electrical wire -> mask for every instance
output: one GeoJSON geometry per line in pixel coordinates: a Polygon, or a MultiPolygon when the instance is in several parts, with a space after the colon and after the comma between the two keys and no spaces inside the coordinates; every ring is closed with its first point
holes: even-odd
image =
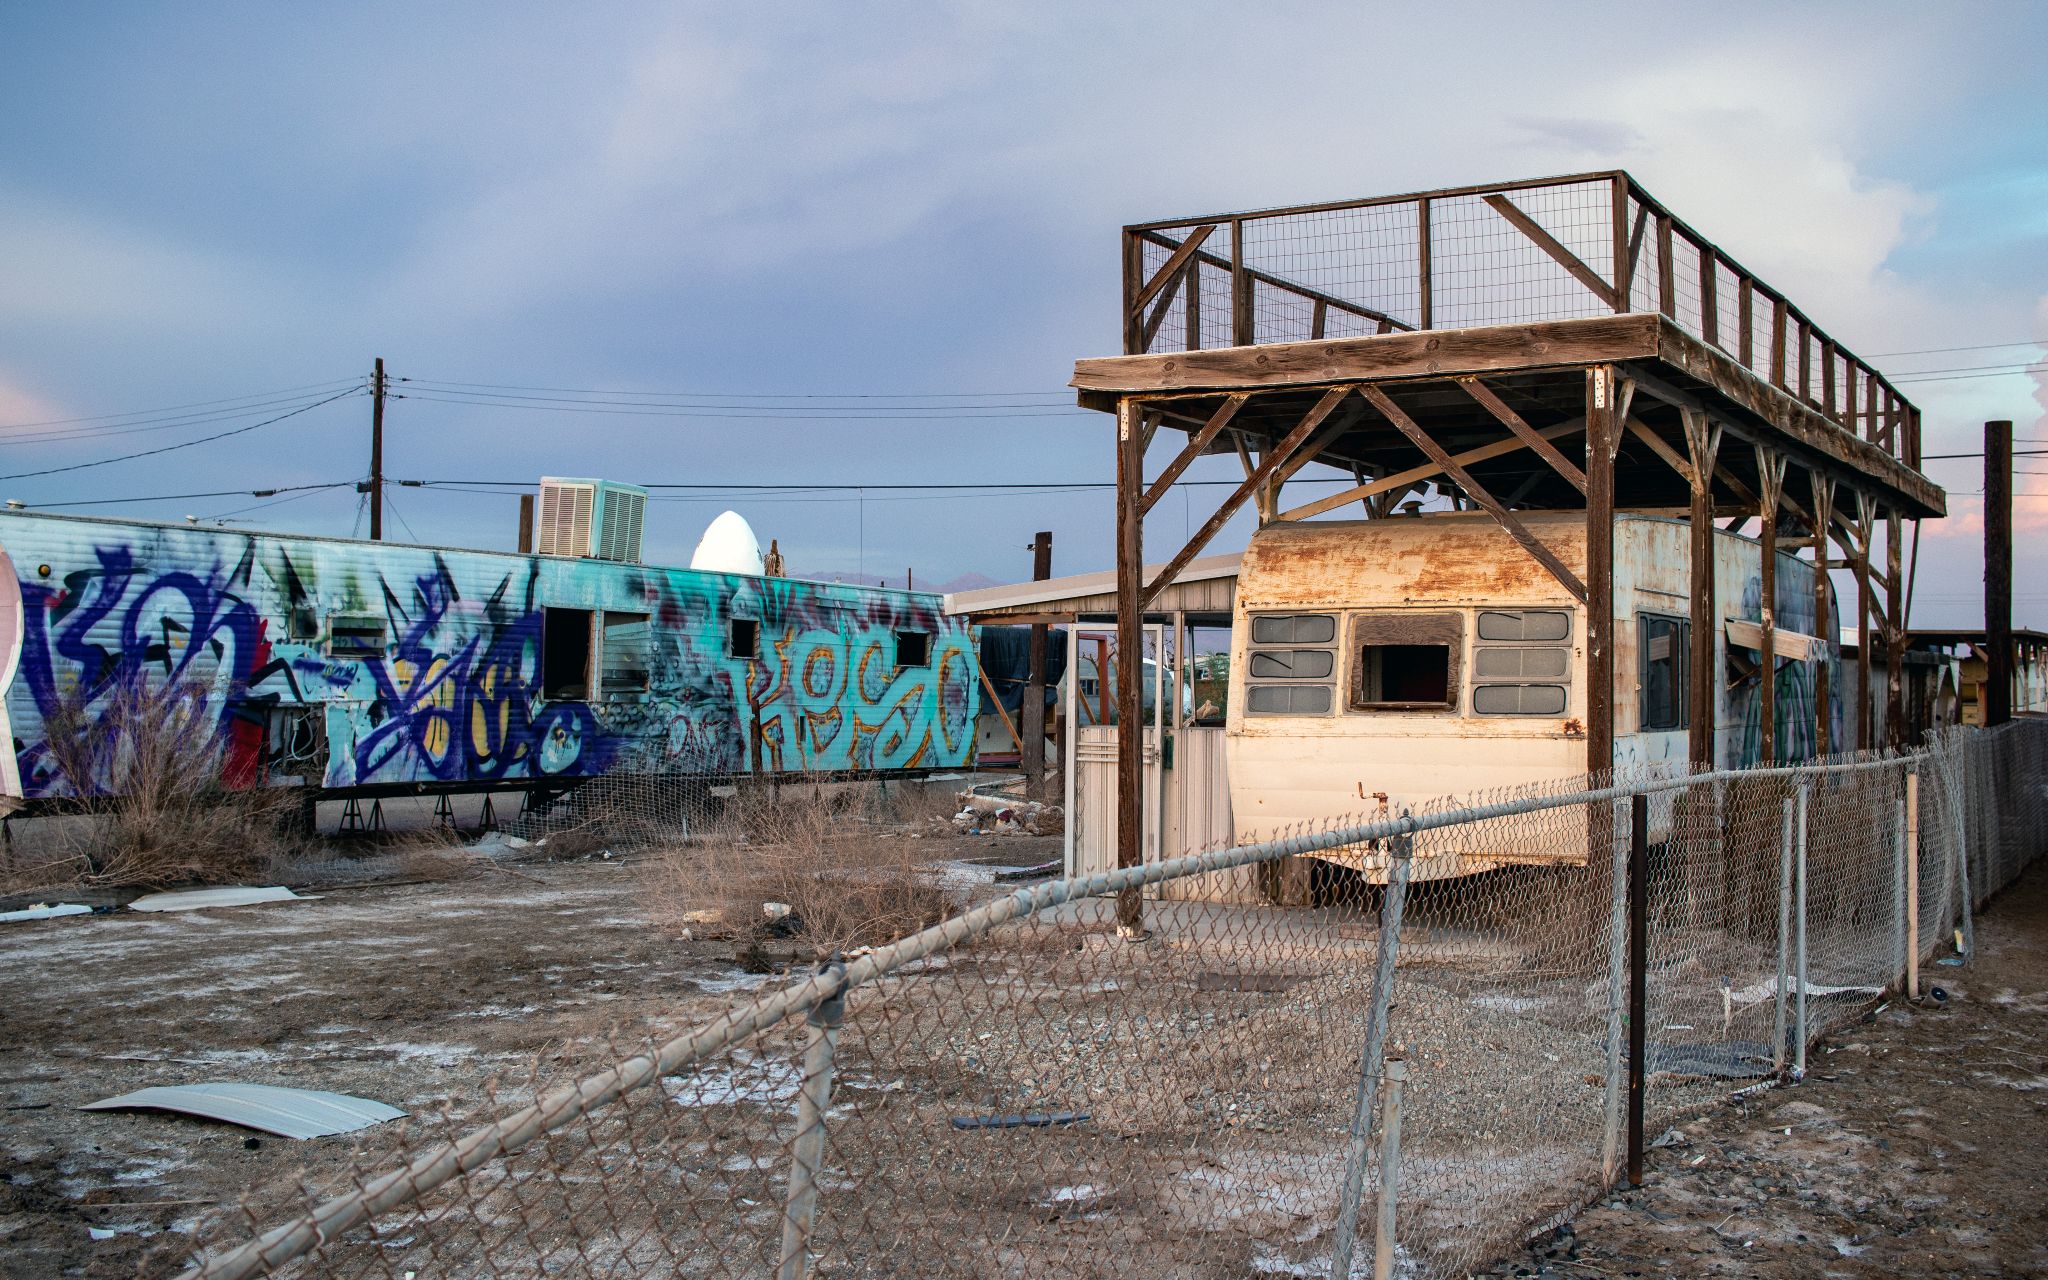
{"type": "Polygon", "coordinates": [[[924,413],[911,408],[862,410],[854,406],[839,406],[841,413],[773,412],[747,412],[752,406],[735,406],[731,409],[707,411],[703,408],[659,408],[621,407],[614,402],[592,402],[560,404],[490,401],[412,392],[391,394],[391,398],[495,408],[572,413],[709,419],[713,420],[866,421],[899,422],[918,421],[998,420],[1045,417],[1100,418],[1095,412],[1077,409],[1053,410],[1035,408],[1027,412],[1007,412],[991,405],[989,412],[964,412],[955,410],[939,413],[924,413]]]}
{"type": "Polygon", "coordinates": [[[460,382],[406,377],[391,380],[434,388],[469,388],[511,392],[545,392],[569,395],[605,396],[645,396],[669,399],[685,398],[700,399],[954,399],[1001,398],[1063,394],[1065,389],[1007,392],[842,393],[780,392],[720,393],[689,391],[668,392],[636,390],[607,390],[460,382]]]}
{"type": "Polygon", "coordinates": [[[297,398],[317,394],[344,384],[361,385],[364,380],[360,376],[342,379],[331,379],[318,383],[172,406],[118,413],[0,425],[0,431],[56,426],[129,418],[146,418],[189,410],[273,397],[297,398]]]}
{"type": "Polygon", "coordinates": [[[1878,359],[1928,354],[1945,354],[1969,351],[2003,349],[2024,346],[2048,346],[2048,339],[2032,339],[2015,342],[1984,344],[1955,347],[1881,353],[1876,353],[1868,358],[1878,359]]]}
{"type": "Polygon", "coordinates": [[[302,396],[253,404],[240,409],[188,415],[161,420],[144,420],[137,423],[69,431],[27,432],[0,436],[0,446],[35,444],[87,439],[100,439],[165,430],[202,426],[256,416],[283,405],[311,404],[313,397],[302,396]]]}
{"type": "Polygon", "coordinates": [[[298,492],[306,494],[315,491],[344,487],[355,483],[354,480],[250,490],[234,490],[97,499],[62,502],[24,504],[28,510],[48,510],[219,497],[269,497],[276,494],[298,492]]]}
{"type": "Polygon", "coordinates": [[[247,433],[347,397],[368,394],[363,387],[354,386],[336,394],[260,422],[180,443],[111,458],[33,471],[0,476],[0,481],[20,479],[78,471],[175,451],[247,433]]]}

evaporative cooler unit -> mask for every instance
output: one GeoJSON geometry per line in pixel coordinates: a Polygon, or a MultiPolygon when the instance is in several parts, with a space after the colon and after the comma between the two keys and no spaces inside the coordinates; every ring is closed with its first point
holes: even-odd
{"type": "Polygon", "coordinates": [[[544,477],[541,482],[537,551],[543,555],[585,557],[632,563],[640,563],[646,491],[636,487],[599,480],[544,477]]]}

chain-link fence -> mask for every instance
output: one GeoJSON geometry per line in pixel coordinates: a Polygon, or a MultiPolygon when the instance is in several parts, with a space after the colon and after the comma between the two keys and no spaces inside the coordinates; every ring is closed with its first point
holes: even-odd
{"type": "Polygon", "coordinates": [[[1914,756],[1853,758],[1810,767],[1630,776],[1457,801],[1150,866],[1023,888],[893,944],[855,955],[706,1024],[626,1045],[557,1084],[483,1085],[488,1123],[459,1132],[416,1119],[336,1185],[272,1190],[206,1229],[188,1275],[328,1274],[418,1277],[686,1274],[716,1276],[1330,1275],[1357,1272],[1460,1275],[1572,1212],[1621,1176],[1632,1130],[1654,1134],[1684,1114],[1799,1072],[1806,1045],[1899,985],[2043,847],[2048,721],[2024,721],[1989,732],[1953,732],[1914,756]],[[1314,854],[1316,905],[1296,908],[1156,898],[1145,903],[1146,941],[1117,939],[1110,893],[1314,854]]]}

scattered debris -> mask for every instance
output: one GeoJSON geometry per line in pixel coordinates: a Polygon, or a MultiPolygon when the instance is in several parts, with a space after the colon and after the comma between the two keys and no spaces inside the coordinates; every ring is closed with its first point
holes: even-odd
{"type": "Polygon", "coordinates": [[[958,794],[963,807],[949,820],[951,833],[966,835],[1001,834],[1019,834],[1035,836],[1057,835],[1064,833],[1064,813],[1058,806],[1000,796],[989,796],[970,791],[958,794]]]}
{"type": "Polygon", "coordinates": [[[163,1110],[199,1116],[300,1140],[351,1132],[405,1116],[406,1112],[377,1101],[326,1091],[226,1082],[213,1082],[190,1085],[153,1087],[83,1105],[80,1110],[163,1110]]]}
{"type": "Polygon", "coordinates": [[[1092,1117],[1090,1113],[1062,1111],[1060,1112],[981,1116],[953,1117],[950,1122],[953,1128],[963,1130],[1058,1126],[1088,1122],[1092,1117]]]}
{"type": "Polygon", "coordinates": [[[0,922],[34,920],[92,913],[93,907],[81,904],[49,904],[39,903],[23,909],[0,913],[0,922]]]}
{"type": "Polygon", "coordinates": [[[280,886],[235,886],[231,887],[155,893],[139,898],[128,904],[130,910],[147,912],[163,912],[237,906],[269,902],[312,899],[280,886]]]}
{"type": "Polygon", "coordinates": [[[1055,859],[1029,866],[996,871],[993,877],[995,881],[1010,882],[1048,878],[1061,873],[1064,868],[1064,859],[1055,859]]]}
{"type": "MultiPolygon", "coordinates": [[[[1850,995],[1861,997],[1882,995],[1884,988],[1877,986],[1862,986],[1854,985],[1834,986],[1807,981],[1804,992],[1810,997],[1825,997],[1850,995]]],[[[1749,1005],[1775,998],[1778,990],[1775,976],[1730,993],[1728,997],[1732,1004],[1749,1005]]],[[[1797,977],[1788,980],[1787,993],[1796,995],[1801,988],[1797,977]]]]}

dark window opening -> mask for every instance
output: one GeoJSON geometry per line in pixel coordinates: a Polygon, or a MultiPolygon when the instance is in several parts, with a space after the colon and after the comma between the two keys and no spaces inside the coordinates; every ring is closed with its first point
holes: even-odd
{"type": "Polygon", "coordinates": [[[343,615],[332,619],[330,627],[329,653],[331,657],[356,660],[381,657],[385,647],[385,624],[381,618],[343,615]]]}
{"type": "Polygon", "coordinates": [[[1686,727],[1690,720],[1685,693],[1689,639],[1689,623],[1682,619],[1655,615],[1639,615],[1639,636],[1641,675],[1639,693],[1640,729],[1645,732],[1674,730],[1686,727]]]}
{"type": "Polygon", "coordinates": [[[549,700],[586,700],[589,694],[592,612],[587,610],[546,608],[543,615],[542,654],[542,697],[549,700]]]}
{"type": "Polygon", "coordinates": [[[728,642],[728,657],[739,659],[753,659],[759,657],[759,624],[757,620],[732,617],[729,621],[728,642]]]}
{"type": "Polygon", "coordinates": [[[1357,705],[1363,708],[1444,708],[1450,705],[1451,652],[1449,646],[1433,644],[1380,644],[1361,647],[1357,705]]]}
{"type": "Polygon", "coordinates": [[[932,636],[927,632],[895,632],[895,662],[898,667],[926,666],[930,660],[932,636]]]}

